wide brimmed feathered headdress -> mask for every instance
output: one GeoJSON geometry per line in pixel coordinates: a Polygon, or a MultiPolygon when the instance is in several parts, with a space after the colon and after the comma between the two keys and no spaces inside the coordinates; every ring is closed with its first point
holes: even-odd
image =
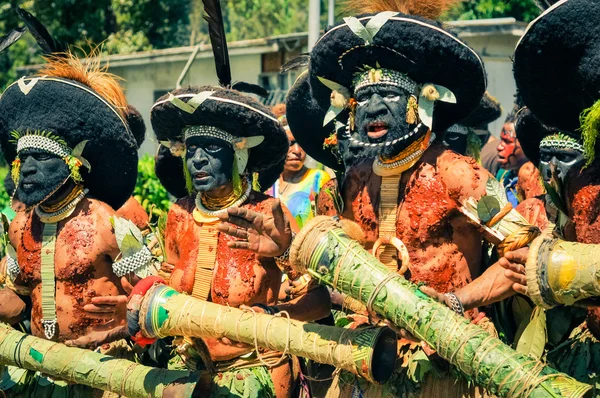
{"type": "Polygon", "coordinates": [[[80,60],[69,53],[46,56],[48,62],[36,76],[22,78],[8,87],[0,99],[0,143],[7,161],[12,162],[18,157],[18,151],[27,148],[55,149],[54,153],[65,158],[71,169],[72,178],[82,180],[92,196],[104,201],[115,208],[119,208],[133,192],[137,175],[137,148],[129,123],[130,111],[121,88],[115,77],[102,70],[97,60],[80,60]]]}
{"type": "MultiPolygon", "coordinates": [[[[314,158],[332,168],[339,169],[343,167],[332,153],[330,146],[324,144],[347,124],[352,104],[351,98],[356,87],[382,81],[401,86],[419,98],[419,119],[435,132],[442,132],[451,125],[468,116],[476,107],[485,91],[486,81],[484,66],[480,58],[470,47],[442,27],[441,23],[426,18],[439,16],[452,2],[446,0],[361,2],[354,0],[347,3],[359,17],[344,18],[344,22],[330,28],[317,42],[310,55],[308,75],[299,79],[289,93],[287,103],[287,116],[290,127],[301,146],[314,158]],[[370,70],[377,71],[370,75],[370,70]]],[[[343,140],[338,133],[338,143],[343,140]]]]}
{"type": "Polygon", "coordinates": [[[170,149],[170,154],[159,148],[156,167],[157,175],[172,194],[178,196],[183,193],[184,181],[182,156],[186,137],[193,135],[205,135],[223,139],[233,146],[238,174],[254,175],[256,182],[270,185],[263,186],[266,190],[273,182],[269,176],[281,173],[289,145],[288,139],[282,126],[270,110],[251,97],[242,93],[265,95],[266,91],[258,86],[246,83],[233,83],[232,78],[220,0],[203,0],[215,62],[219,86],[189,87],[175,90],[158,99],[151,111],[151,120],[154,132],[161,145],[170,149]],[[175,177],[169,175],[169,170],[173,170],[175,177]]]}
{"type": "Polygon", "coordinates": [[[524,103],[542,123],[555,127],[563,132],[579,135],[584,145],[587,164],[592,162],[600,146],[595,143],[600,135],[600,23],[600,0],[563,0],[554,4],[531,23],[516,47],[514,59],[514,74],[517,85],[518,92],[524,103]]]}

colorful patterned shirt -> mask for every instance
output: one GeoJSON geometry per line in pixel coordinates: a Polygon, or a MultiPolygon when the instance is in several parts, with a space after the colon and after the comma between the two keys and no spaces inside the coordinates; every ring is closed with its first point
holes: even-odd
{"type": "Polygon", "coordinates": [[[300,228],[309,220],[313,218],[315,214],[315,204],[316,196],[320,191],[324,184],[330,180],[329,174],[325,171],[314,169],[307,169],[307,171],[299,182],[287,185],[281,193],[279,179],[266,193],[271,196],[278,198],[285,204],[295,218],[300,228]]]}

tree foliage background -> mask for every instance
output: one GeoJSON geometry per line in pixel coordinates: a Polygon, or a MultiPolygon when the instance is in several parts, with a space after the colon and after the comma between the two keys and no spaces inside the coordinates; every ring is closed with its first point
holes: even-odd
{"type": "MultiPolygon", "coordinates": [[[[202,0],[0,0],[0,35],[21,24],[16,13],[17,7],[22,7],[33,13],[57,39],[79,52],[88,51],[95,45],[102,43],[102,52],[109,54],[124,54],[140,51],[198,44],[208,41],[207,27],[202,18],[202,0]]],[[[221,0],[229,41],[252,39],[275,35],[305,31],[308,21],[308,0],[221,0]]],[[[463,2],[448,12],[445,19],[467,19],[511,17],[528,22],[540,14],[533,0],[473,0],[463,2]]],[[[7,83],[16,79],[16,67],[40,62],[39,52],[31,36],[27,34],[8,50],[0,54],[0,93],[7,83]]],[[[323,22],[327,8],[327,0],[322,0],[323,22]]]]}

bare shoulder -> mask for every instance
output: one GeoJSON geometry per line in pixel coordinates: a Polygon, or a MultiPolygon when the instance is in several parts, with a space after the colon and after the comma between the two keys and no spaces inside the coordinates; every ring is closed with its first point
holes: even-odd
{"type": "Polygon", "coordinates": [[[28,221],[31,216],[32,212],[31,210],[27,211],[23,211],[17,212],[17,214],[10,224],[8,234],[9,232],[9,239],[12,245],[16,248],[18,243],[21,239],[22,234],[25,227],[28,221]]]}
{"type": "Polygon", "coordinates": [[[195,206],[195,199],[191,196],[187,196],[177,200],[171,207],[169,211],[169,215],[171,214],[175,215],[185,213],[191,213],[195,206]]]}
{"type": "Polygon", "coordinates": [[[148,215],[140,203],[132,196],[127,201],[123,206],[116,211],[116,214],[120,217],[126,218],[134,223],[138,228],[143,229],[148,227],[149,219],[148,215]]]}
{"type": "Polygon", "coordinates": [[[170,236],[173,232],[173,236],[177,236],[179,232],[185,228],[184,226],[188,220],[192,219],[192,213],[195,206],[195,202],[193,196],[188,196],[178,199],[170,208],[167,217],[166,235],[170,236]]]}
{"type": "Polygon", "coordinates": [[[485,195],[487,179],[492,175],[472,158],[458,154],[448,149],[440,152],[436,160],[436,168],[442,180],[446,186],[451,197],[459,202],[470,197],[478,199],[485,195]]]}

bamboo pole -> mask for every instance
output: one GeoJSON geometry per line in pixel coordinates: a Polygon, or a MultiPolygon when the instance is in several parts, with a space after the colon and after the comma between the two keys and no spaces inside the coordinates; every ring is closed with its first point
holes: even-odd
{"type": "Polygon", "coordinates": [[[381,316],[426,342],[444,358],[454,365],[466,376],[493,394],[508,398],[585,397],[591,396],[591,386],[581,383],[547,366],[535,359],[518,353],[478,326],[422,293],[417,286],[395,273],[391,272],[357,242],[349,238],[342,229],[340,222],[328,217],[316,217],[307,224],[294,240],[290,255],[291,264],[297,271],[310,274],[321,283],[332,287],[356,299],[381,316]]]}
{"type": "Polygon", "coordinates": [[[600,245],[575,242],[568,242],[548,236],[539,237],[531,244],[527,261],[526,268],[528,295],[536,305],[548,309],[558,305],[567,305],[584,304],[586,300],[600,296],[600,245]]]}
{"type": "Polygon", "coordinates": [[[226,338],[232,340],[279,352],[295,355],[338,367],[359,375],[375,383],[385,383],[391,376],[397,350],[397,342],[395,332],[388,328],[366,328],[354,330],[303,322],[291,319],[281,313],[276,316],[256,313],[205,301],[181,294],[166,285],[156,284],[146,293],[140,306],[139,319],[140,328],[144,337],[159,338],[170,336],[226,338]]]}
{"type": "Polygon", "coordinates": [[[5,324],[0,324],[0,364],[14,366],[33,371],[38,371],[46,375],[69,382],[88,386],[97,389],[108,391],[131,398],[161,397],[166,393],[172,396],[191,396],[196,385],[197,375],[187,371],[173,371],[148,367],[123,359],[119,359],[92,351],[73,347],[68,347],[63,344],[27,335],[13,329],[5,324]]]}

